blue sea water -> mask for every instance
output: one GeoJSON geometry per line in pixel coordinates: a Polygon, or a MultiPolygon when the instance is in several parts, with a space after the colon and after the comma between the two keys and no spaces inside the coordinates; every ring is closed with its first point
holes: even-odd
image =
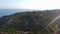
{"type": "Polygon", "coordinates": [[[19,12],[23,12],[28,10],[22,9],[0,9],[0,17],[7,15],[9,15],[19,12]]]}

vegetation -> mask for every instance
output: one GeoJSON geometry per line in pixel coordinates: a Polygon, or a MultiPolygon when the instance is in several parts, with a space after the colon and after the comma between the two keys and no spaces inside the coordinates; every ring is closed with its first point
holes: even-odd
{"type": "Polygon", "coordinates": [[[51,12],[50,11],[32,11],[32,12],[22,12],[22,13],[16,13],[17,14],[9,15],[9,16],[4,16],[0,18],[0,32],[2,34],[3,33],[3,34],[17,34],[18,33],[18,34],[23,34],[24,32],[30,32],[31,34],[51,34],[53,31],[52,28],[54,28],[54,24],[51,24],[46,30],[45,27],[49,24],[52,19],[55,19],[53,18],[54,16],[53,15],[57,16],[55,14],[57,13],[51,11],[51,12]],[[47,30],[47,29],[49,29],[47,30]],[[51,12],[52,12],[52,13],[51,12]],[[51,29],[50,28],[51,28],[51,29]],[[49,30],[49,31],[48,31],[49,30]]]}

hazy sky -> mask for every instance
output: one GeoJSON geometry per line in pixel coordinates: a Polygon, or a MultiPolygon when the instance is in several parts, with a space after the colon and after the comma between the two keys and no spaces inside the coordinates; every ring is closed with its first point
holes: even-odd
{"type": "Polygon", "coordinates": [[[5,8],[11,8],[22,9],[20,8],[25,9],[41,9],[39,10],[43,9],[45,10],[46,9],[60,9],[60,0],[0,0],[0,9],[5,8]]]}

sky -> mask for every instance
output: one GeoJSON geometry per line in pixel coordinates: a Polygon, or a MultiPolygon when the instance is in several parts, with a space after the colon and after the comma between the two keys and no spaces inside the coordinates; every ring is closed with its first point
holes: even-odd
{"type": "Polygon", "coordinates": [[[2,8],[6,9],[10,8],[10,9],[14,8],[12,9],[36,9],[40,10],[53,9],[60,9],[60,0],[0,0],[0,9],[4,9],[2,8]]]}

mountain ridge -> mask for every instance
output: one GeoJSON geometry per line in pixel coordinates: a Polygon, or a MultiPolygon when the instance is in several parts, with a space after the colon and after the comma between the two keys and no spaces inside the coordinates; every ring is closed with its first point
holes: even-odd
{"type": "MultiPolygon", "coordinates": [[[[25,31],[23,32],[28,31],[30,31],[34,33],[38,33],[37,31],[41,32],[39,33],[41,34],[49,34],[53,32],[52,28],[51,30],[49,25],[49,28],[48,26],[49,31],[47,31],[47,29],[44,28],[56,17],[57,17],[58,14],[59,16],[60,11],[59,9],[57,13],[57,10],[46,10],[44,11],[30,11],[32,12],[28,11],[30,12],[26,11],[28,12],[23,12],[17,13],[10,15],[1,17],[0,20],[0,26],[1,28],[0,29],[4,29],[4,32],[6,29],[6,32],[12,32],[13,30],[13,32],[16,31],[25,31]],[[10,31],[10,30],[11,30],[12,31],[10,31]],[[43,33],[43,32],[44,32],[45,33],[43,33]]],[[[11,34],[12,34],[13,33],[11,33],[11,34]]]]}

